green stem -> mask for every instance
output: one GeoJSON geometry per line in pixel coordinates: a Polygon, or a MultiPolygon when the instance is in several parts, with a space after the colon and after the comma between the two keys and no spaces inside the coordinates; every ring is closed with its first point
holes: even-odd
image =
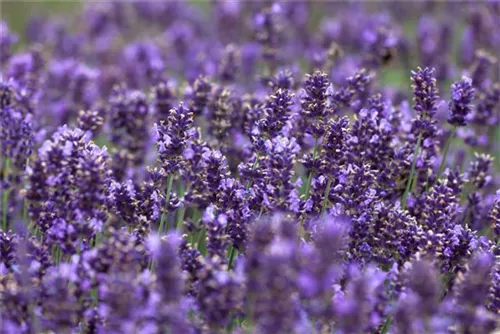
{"type": "Polygon", "coordinates": [[[23,222],[25,222],[27,227],[28,225],[29,227],[30,223],[28,220],[28,211],[27,213],[28,205],[26,199],[24,199],[23,204],[23,209],[22,216],[23,222]]]}
{"type": "Polygon", "coordinates": [[[382,334],[386,334],[388,331],[392,321],[392,317],[391,316],[387,316],[386,320],[380,332],[382,334]]]}
{"type": "Polygon", "coordinates": [[[443,151],[441,164],[440,164],[437,176],[436,177],[436,182],[438,181],[443,171],[446,164],[446,158],[450,147],[456,133],[456,127],[455,125],[452,129],[448,139],[446,143],[443,151]]]}
{"type": "MultiPolygon", "coordinates": [[[[305,201],[306,200],[310,197],[310,192],[312,181],[313,175],[314,177],[314,172],[310,171],[307,182],[304,194],[305,201]]],[[[299,224],[297,237],[300,238],[305,236],[304,222],[304,218],[300,218],[298,224],[299,224]]],[[[318,147],[318,138],[315,138],[313,150],[313,163],[316,159],[316,158],[318,147]]]]}
{"type": "Polygon", "coordinates": [[[167,186],[165,204],[165,210],[162,214],[159,227],[158,232],[161,236],[163,233],[164,227],[168,216],[167,209],[168,211],[168,206],[170,199],[173,182],[174,174],[170,174],[168,177],[167,182],[167,186]]]}
{"type": "MultiPolygon", "coordinates": [[[[259,159],[259,157],[257,154],[256,157],[251,169],[252,171],[257,167],[259,159]]],[[[250,179],[247,183],[246,188],[246,190],[247,192],[251,185],[251,180],[250,179]]]]}
{"type": "Polygon", "coordinates": [[[55,255],[56,259],[56,264],[59,265],[61,261],[62,257],[62,251],[60,247],[58,246],[56,246],[56,251],[55,255]]]}
{"type": "Polygon", "coordinates": [[[415,189],[418,183],[419,177],[419,175],[420,171],[416,170],[412,180],[412,184],[410,189],[410,193],[412,193],[415,189]]]}
{"type": "Polygon", "coordinates": [[[229,249],[229,256],[228,269],[229,271],[232,267],[232,266],[236,252],[237,252],[235,248],[231,245],[229,249]]]}
{"type": "Polygon", "coordinates": [[[34,225],[33,232],[33,236],[34,234],[35,238],[39,238],[38,237],[40,234],[40,230],[39,226],[34,225]]]}
{"type": "Polygon", "coordinates": [[[180,231],[182,230],[182,226],[184,221],[184,217],[186,209],[184,206],[179,209],[177,219],[176,229],[180,231]]]}
{"type": "Polygon", "coordinates": [[[415,146],[414,153],[413,161],[411,167],[410,175],[409,175],[405,191],[402,198],[401,202],[401,206],[403,209],[406,208],[407,200],[408,195],[409,195],[412,184],[413,179],[415,172],[416,164],[418,156],[420,151],[420,147],[422,139],[422,135],[421,133],[418,137],[417,142],[415,146]]]}
{"type": "Polygon", "coordinates": [[[103,232],[97,232],[96,236],[95,237],[95,246],[99,246],[102,242],[103,236],[103,232]]]}
{"type": "Polygon", "coordinates": [[[331,178],[329,176],[328,181],[326,187],[324,196],[323,200],[322,207],[321,215],[323,215],[326,209],[328,202],[328,198],[332,182],[331,178]]]}
{"type": "Polygon", "coordinates": [[[6,233],[8,226],[8,214],[7,216],[8,208],[8,195],[9,190],[4,188],[2,196],[2,201],[3,205],[2,210],[3,215],[2,220],[2,228],[6,233]]]}
{"type": "MultiPolygon", "coordinates": [[[[4,232],[7,232],[8,224],[7,220],[8,216],[8,203],[9,189],[5,188],[2,192],[2,228],[4,232]]],[[[10,159],[6,158],[5,162],[4,171],[4,175],[5,187],[8,181],[8,177],[10,166],[10,159]]]]}
{"type": "Polygon", "coordinates": [[[91,291],[91,298],[94,306],[97,306],[98,302],[98,289],[96,288],[92,288],[91,291]]]}
{"type": "Polygon", "coordinates": [[[81,253],[82,242],[82,238],[80,237],[78,240],[77,247],[78,245],[77,250],[77,255],[80,255],[81,253]]]}
{"type": "Polygon", "coordinates": [[[196,243],[196,248],[199,250],[202,255],[205,255],[206,253],[206,239],[205,241],[206,235],[206,229],[203,227],[200,231],[197,238],[196,243]]]}
{"type": "MultiPolygon", "coordinates": [[[[311,185],[314,173],[312,170],[309,174],[308,180],[306,185],[305,194],[305,199],[307,200],[309,198],[311,185]]],[[[313,152],[313,163],[316,159],[317,152],[318,146],[318,139],[316,138],[314,143],[313,152]]]]}
{"type": "MultiPolygon", "coordinates": [[[[182,231],[183,221],[184,223],[184,217],[186,209],[185,202],[182,207],[178,210],[177,220],[176,227],[177,230],[182,231]]],[[[186,190],[181,184],[179,191],[179,197],[184,197],[185,191],[185,190],[189,191],[189,184],[186,184],[186,190]]]]}

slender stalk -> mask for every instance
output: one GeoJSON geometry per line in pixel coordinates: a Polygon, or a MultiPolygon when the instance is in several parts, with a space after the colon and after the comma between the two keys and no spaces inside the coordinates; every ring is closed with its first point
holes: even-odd
{"type": "Polygon", "coordinates": [[[98,292],[97,288],[92,288],[91,291],[91,298],[94,306],[97,306],[98,302],[98,292]]]}
{"type": "Polygon", "coordinates": [[[55,253],[56,260],[56,264],[59,265],[61,261],[62,255],[62,251],[60,247],[58,246],[56,246],[56,255],[55,253]]]}
{"type": "Polygon", "coordinates": [[[437,176],[436,177],[436,181],[439,179],[443,171],[446,164],[446,158],[450,147],[456,133],[456,127],[455,125],[452,129],[450,134],[448,138],[443,151],[441,164],[440,164],[437,176]]]}
{"type": "Polygon", "coordinates": [[[388,331],[392,321],[392,317],[391,316],[387,316],[386,320],[380,332],[382,334],[386,334],[388,331]]]}
{"type": "Polygon", "coordinates": [[[236,255],[236,249],[231,245],[229,249],[229,255],[228,270],[231,270],[235,255],[236,255]]]}
{"type": "MultiPolygon", "coordinates": [[[[28,215],[28,206],[29,204],[27,199],[27,195],[25,194],[23,197],[23,205],[22,216],[22,220],[26,225],[28,228],[28,234],[26,235],[29,235],[31,222],[28,215]]],[[[29,166],[29,160],[30,162],[29,156],[26,160],[26,166],[29,166]]]]}
{"type": "Polygon", "coordinates": [[[205,233],[205,229],[203,228],[201,228],[195,240],[195,244],[198,249],[198,247],[205,233]]]}
{"type": "MultiPolygon", "coordinates": [[[[411,193],[415,190],[418,183],[420,171],[416,170],[414,175],[413,177],[412,184],[410,189],[410,193],[411,193]]],[[[426,190],[427,192],[427,189],[426,190]]]]}
{"type": "Polygon", "coordinates": [[[191,220],[194,222],[195,226],[195,230],[187,235],[189,239],[188,239],[190,244],[195,245],[197,240],[198,232],[201,231],[201,211],[197,208],[193,208],[191,216],[191,220]]]}
{"type": "MultiPolygon", "coordinates": [[[[307,182],[304,194],[305,196],[305,200],[307,200],[310,196],[310,192],[312,181],[313,175],[314,177],[314,172],[310,171],[307,182]]],[[[299,221],[298,232],[297,236],[300,240],[300,238],[305,236],[305,230],[303,225],[304,223],[304,218],[300,218],[299,221]]],[[[317,152],[318,148],[318,138],[315,138],[315,140],[313,150],[313,161],[317,160],[316,159],[317,152]]]]}
{"type": "MultiPolygon", "coordinates": [[[[312,170],[309,174],[308,180],[306,185],[305,194],[305,199],[308,199],[310,194],[310,191],[312,180],[314,173],[312,170]]],[[[317,152],[318,148],[318,139],[316,138],[314,143],[313,152],[313,161],[317,160],[316,159],[317,152]]]]}
{"type": "Polygon", "coordinates": [[[259,214],[257,218],[258,219],[261,217],[264,211],[264,209],[265,208],[261,207],[259,214]]]}
{"type": "Polygon", "coordinates": [[[179,209],[177,218],[176,229],[180,231],[182,230],[182,226],[184,221],[184,217],[186,209],[184,206],[179,209]]]}
{"type": "Polygon", "coordinates": [[[36,226],[35,224],[33,231],[33,236],[34,234],[35,238],[39,238],[38,237],[40,234],[40,230],[39,226],[36,226]]]}
{"type": "Polygon", "coordinates": [[[422,139],[422,134],[420,134],[417,140],[414,151],[414,155],[410,173],[407,183],[406,188],[401,201],[401,206],[403,209],[406,208],[407,200],[412,184],[415,172],[416,164],[418,156],[420,152],[420,147],[422,139]]]}
{"type": "MultiPolygon", "coordinates": [[[[186,211],[186,207],[184,202],[184,205],[178,210],[176,228],[177,230],[182,231],[182,227],[184,220],[184,216],[186,211]]],[[[186,189],[183,188],[185,187],[180,186],[179,196],[182,197],[184,196],[185,192],[185,191],[189,191],[189,184],[186,184],[186,189]]]]}
{"type": "MultiPolygon", "coordinates": [[[[2,227],[3,231],[7,232],[8,224],[7,220],[8,216],[8,203],[9,189],[5,188],[2,192],[2,227]]],[[[10,166],[10,159],[6,158],[5,162],[4,171],[4,179],[5,183],[4,186],[6,186],[8,181],[8,177],[10,166]]]]}
{"type": "Polygon", "coordinates": [[[330,177],[329,176],[328,181],[326,187],[324,196],[323,200],[322,207],[321,215],[323,215],[326,209],[326,207],[328,203],[328,198],[331,186],[332,181],[330,177]]]}
{"type": "MultiPolygon", "coordinates": [[[[255,170],[255,169],[258,165],[259,157],[257,154],[256,157],[251,169],[252,171],[255,170]]],[[[250,187],[251,185],[251,180],[249,180],[246,185],[246,190],[247,192],[250,187]]]]}
{"type": "Polygon", "coordinates": [[[161,236],[163,233],[164,227],[168,216],[167,209],[168,211],[168,206],[170,199],[173,182],[174,174],[170,174],[168,177],[167,182],[167,186],[165,204],[165,211],[162,213],[159,227],[158,232],[161,236]]]}
{"type": "Polygon", "coordinates": [[[82,242],[82,238],[80,237],[79,237],[77,245],[78,245],[77,249],[76,252],[77,250],[77,255],[80,255],[81,253],[82,242]]]}
{"type": "Polygon", "coordinates": [[[28,220],[28,207],[26,199],[24,199],[23,204],[22,218],[23,222],[25,222],[27,226],[30,226],[30,222],[28,220]]]}
{"type": "Polygon", "coordinates": [[[96,236],[95,237],[95,246],[99,246],[102,242],[103,234],[103,232],[97,232],[96,236]]]}
{"type": "Polygon", "coordinates": [[[203,227],[198,236],[198,238],[196,246],[202,255],[205,255],[207,251],[206,244],[206,229],[204,228],[203,227]]]}
{"type": "Polygon", "coordinates": [[[2,210],[2,227],[3,231],[7,231],[8,225],[7,219],[8,215],[7,216],[8,206],[8,195],[9,190],[8,189],[4,189],[2,195],[2,205],[3,203],[2,210]]]}

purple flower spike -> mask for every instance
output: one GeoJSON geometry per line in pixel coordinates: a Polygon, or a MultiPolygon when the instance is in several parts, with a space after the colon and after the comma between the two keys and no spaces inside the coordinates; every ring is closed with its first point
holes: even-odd
{"type": "Polygon", "coordinates": [[[450,114],[448,118],[448,123],[455,126],[466,126],[468,121],[468,116],[470,115],[472,108],[471,103],[474,98],[475,90],[472,86],[472,82],[470,78],[464,77],[459,81],[452,85],[451,100],[449,103],[450,114]]]}
{"type": "Polygon", "coordinates": [[[412,71],[411,76],[413,93],[414,109],[417,113],[418,117],[414,125],[417,131],[425,133],[430,132],[434,132],[435,123],[434,116],[437,110],[437,102],[439,98],[437,84],[434,74],[435,70],[426,67],[425,69],[418,68],[417,71],[412,71]]]}
{"type": "Polygon", "coordinates": [[[181,103],[178,108],[171,109],[166,120],[161,120],[160,123],[155,125],[157,138],[156,143],[158,148],[159,158],[159,162],[161,163],[166,175],[171,174],[183,169],[185,163],[183,153],[187,146],[187,142],[192,136],[194,132],[193,123],[193,113],[181,103]]]}

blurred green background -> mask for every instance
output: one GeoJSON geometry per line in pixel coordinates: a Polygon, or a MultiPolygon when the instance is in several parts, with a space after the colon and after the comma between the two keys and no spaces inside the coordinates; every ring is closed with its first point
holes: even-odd
{"type": "Polygon", "coordinates": [[[45,1],[3,0],[0,0],[0,16],[2,20],[6,21],[11,29],[16,32],[22,37],[21,35],[27,22],[32,15],[55,15],[65,13],[76,13],[83,3],[84,2],[79,0],[55,1],[51,0],[45,1]]]}
{"type": "MultiPolygon", "coordinates": [[[[64,14],[69,15],[78,13],[80,8],[87,2],[105,2],[105,0],[65,0],[0,0],[0,16],[2,20],[6,21],[11,29],[19,34],[22,34],[27,22],[32,15],[56,15],[64,14]]],[[[187,0],[185,1],[202,7],[207,8],[211,0],[187,0]]],[[[165,0],[157,0],[161,2],[165,0]]]]}

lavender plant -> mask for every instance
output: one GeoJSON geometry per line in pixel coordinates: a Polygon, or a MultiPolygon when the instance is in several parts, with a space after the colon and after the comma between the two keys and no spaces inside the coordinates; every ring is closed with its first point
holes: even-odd
{"type": "Polygon", "coordinates": [[[217,0],[204,7],[184,2],[144,1],[89,3],[70,16],[32,16],[18,36],[5,20],[0,21],[0,333],[267,333],[495,333],[500,327],[500,171],[500,73],[497,59],[500,48],[500,6],[497,1],[461,3],[356,3],[291,1],[255,2],[217,0]]]}

